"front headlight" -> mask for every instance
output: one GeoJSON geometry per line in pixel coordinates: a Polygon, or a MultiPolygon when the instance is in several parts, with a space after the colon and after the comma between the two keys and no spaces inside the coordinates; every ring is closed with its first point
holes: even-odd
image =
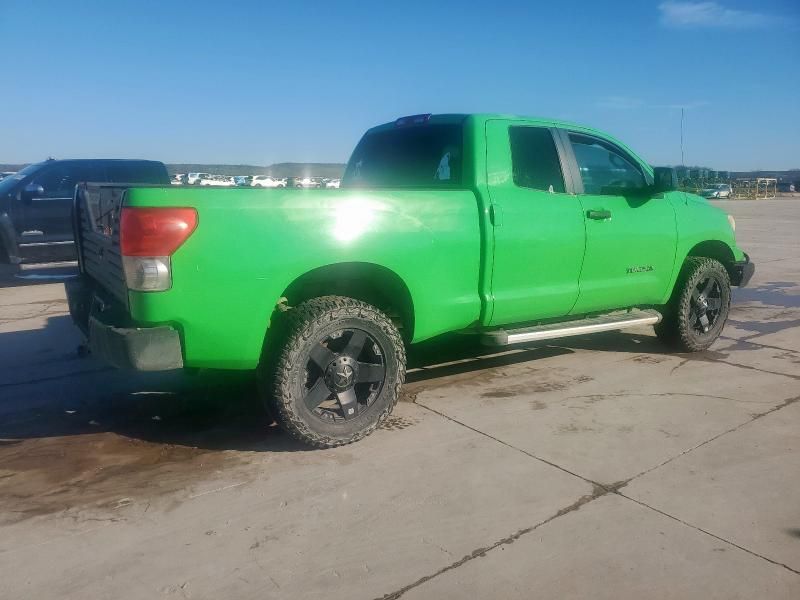
{"type": "Polygon", "coordinates": [[[727,215],[727,218],[730,225],[733,231],[737,230],[736,229],[736,225],[734,217],[731,215],[727,215]]]}

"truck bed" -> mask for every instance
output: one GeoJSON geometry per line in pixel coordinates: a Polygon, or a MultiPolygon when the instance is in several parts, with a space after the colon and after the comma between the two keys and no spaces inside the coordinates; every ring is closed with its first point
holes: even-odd
{"type": "Polygon", "coordinates": [[[249,369],[257,365],[273,310],[288,288],[300,278],[334,265],[369,266],[390,272],[405,285],[415,307],[412,340],[417,341],[472,325],[481,315],[479,283],[481,252],[480,213],[475,194],[468,190],[309,190],[241,188],[225,189],[166,186],[140,187],[86,184],[77,193],[75,209],[76,236],[83,278],[132,322],[144,326],[170,325],[182,334],[186,366],[249,369]],[[163,292],[137,292],[126,289],[120,253],[119,217],[122,207],[194,207],[199,215],[197,229],[172,257],[173,286],[163,292]]]}

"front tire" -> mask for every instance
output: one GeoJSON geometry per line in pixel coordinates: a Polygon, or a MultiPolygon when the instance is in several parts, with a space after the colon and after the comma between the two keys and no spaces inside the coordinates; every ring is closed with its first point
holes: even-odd
{"type": "Polygon", "coordinates": [[[685,261],[671,298],[664,310],[663,320],[655,326],[656,335],[664,342],[680,351],[689,352],[703,351],[710,347],[720,335],[729,314],[731,294],[730,278],[724,266],[718,260],[702,257],[688,257],[685,261]]]}
{"type": "Polygon", "coordinates": [[[286,319],[282,326],[282,342],[272,366],[265,364],[271,383],[272,396],[266,399],[269,409],[283,429],[300,441],[319,448],[330,448],[355,442],[372,433],[391,413],[397,401],[405,376],[406,359],[403,341],[396,327],[386,315],[367,303],[346,297],[326,296],[310,300],[281,315],[286,319]]]}

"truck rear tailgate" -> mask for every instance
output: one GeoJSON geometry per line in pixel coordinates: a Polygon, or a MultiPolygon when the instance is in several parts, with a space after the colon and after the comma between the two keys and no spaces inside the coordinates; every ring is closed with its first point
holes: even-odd
{"type": "Polygon", "coordinates": [[[179,333],[169,325],[140,327],[130,319],[128,289],[124,272],[120,243],[120,221],[122,208],[129,186],[109,184],[80,184],[74,199],[73,223],[81,276],[66,283],[68,301],[72,318],[87,336],[92,353],[115,367],[149,371],[175,369],[183,367],[182,350],[179,333]]]}
{"type": "Polygon", "coordinates": [[[94,281],[127,309],[128,305],[128,294],[120,249],[120,213],[128,186],[97,184],[84,184],[78,187],[75,200],[74,215],[75,237],[81,271],[94,281]]]}

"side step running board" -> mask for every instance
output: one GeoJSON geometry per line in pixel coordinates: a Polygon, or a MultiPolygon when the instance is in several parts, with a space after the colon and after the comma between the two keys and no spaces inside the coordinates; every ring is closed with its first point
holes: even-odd
{"type": "Polygon", "coordinates": [[[570,321],[553,323],[517,329],[505,330],[496,330],[484,333],[482,337],[483,343],[487,345],[502,346],[544,340],[623,329],[636,326],[657,324],[662,318],[661,314],[654,310],[633,310],[628,312],[619,312],[570,321]]]}

